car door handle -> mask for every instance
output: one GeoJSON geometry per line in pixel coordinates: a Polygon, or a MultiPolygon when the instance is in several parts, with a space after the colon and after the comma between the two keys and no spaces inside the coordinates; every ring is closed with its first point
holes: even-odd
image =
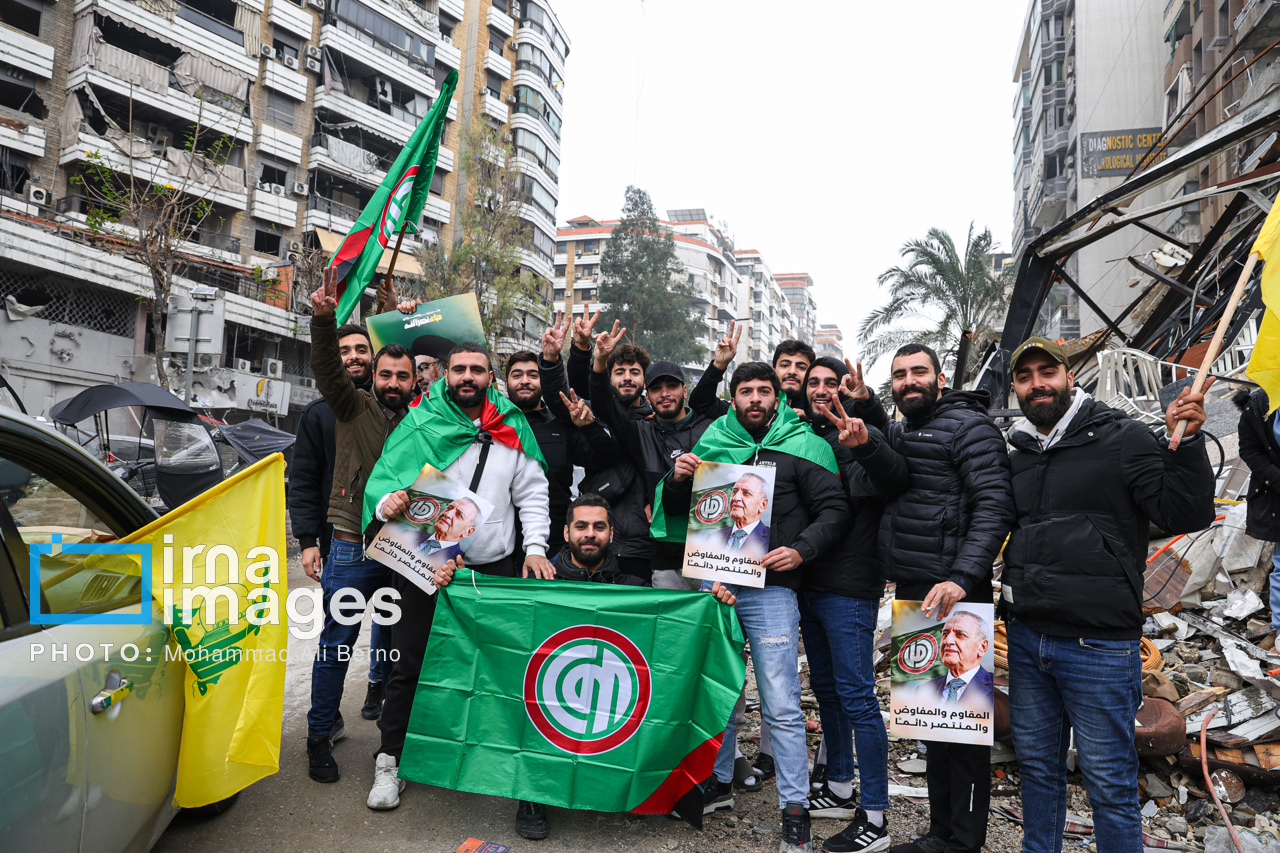
{"type": "Polygon", "coordinates": [[[104,712],[125,699],[133,691],[133,683],[128,680],[122,680],[117,688],[109,690],[105,689],[99,692],[91,701],[91,712],[96,715],[104,712]]]}

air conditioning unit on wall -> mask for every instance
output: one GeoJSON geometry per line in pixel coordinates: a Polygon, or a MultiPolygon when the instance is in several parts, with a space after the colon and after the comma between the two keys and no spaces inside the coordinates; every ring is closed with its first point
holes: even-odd
{"type": "Polygon", "coordinates": [[[39,205],[48,205],[50,198],[50,194],[48,189],[42,187],[32,186],[28,186],[28,198],[30,202],[39,205]]]}
{"type": "Polygon", "coordinates": [[[318,46],[308,45],[305,50],[306,57],[312,59],[318,60],[322,58],[322,51],[318,46]]]}
{"type": "Polygon", "coordinates": [[[309,189],[307,184],[303,182],[295,182],[293,186],[293,194],[305,197],[309,194],[309,189]]]}
{"type": "Polygon", "coordinates": [[[287,68],[294,70],[298,68],[299,63],[296,57],[286,55],[283,58],[283,62],[287,68]]]}
{"type": "Polygon", "coordinates": [[[318,74],[322,72],[322,66],[319,60],[309,58],[305,60],[305,67],[308,72],[318,74]]]}
{"type": "Polygon", "coordinates": [[[277,379],[283,379],[283,361],[269,358],[264,360],[264,374],[270,378],[277,379]]]}
{"type": "Polygon", "coordinates": [[[247,359],[237,358],[235,361],[235,370],[242,372],[251,372],[252,362],[247,359]]]}

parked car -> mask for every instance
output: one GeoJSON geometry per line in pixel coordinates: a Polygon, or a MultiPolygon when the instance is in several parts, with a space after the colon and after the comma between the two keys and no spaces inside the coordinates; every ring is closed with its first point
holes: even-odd
{"type": "Polygon", "coordinates": [[[6,489],[0,492],[0,842],[0,851],[145,852],[155,843],[177,811],[172,801],[184,707],[184,664],[165,654],[174,645],[157,607],[137,576],[86,566],[74,555],[46,556],[32,573],[29,548],[59,534],[65,542],[111,542],[155,520],[156,512],[117,475],[65,436],[12,409],[0,407],[0,471],[5,472],[6,489]],[[29,618],[34,601],[44,613],[139,613],[144,606],[153,612],[151,625],[34,625],[29,618]]]}

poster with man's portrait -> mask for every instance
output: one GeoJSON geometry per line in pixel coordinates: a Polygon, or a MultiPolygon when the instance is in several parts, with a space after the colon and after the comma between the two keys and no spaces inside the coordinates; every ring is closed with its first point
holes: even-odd
{"type": "Polygon", "coordinates": [[[692,483],[693,494],[685,546],[683,572],[685,577],[756,587],[765,586],[765,570],[761,562],[769,550],[775,468],[703,461],[695,471],[692,483]]]}
{"type": "Polygon", "coordinates": [[[409,504],[405,513],[385,524],[366,550],[367,556],[403,574],[429,595],[437,590],[432,574],[449,560],[463,556],[493,509],[491,504],[427,463],[408,490],[409,504]]]}
{"type": "Polygon", "coordinates": [[[991,746],[994,729],[994,604],[960,602],[945,619],[933,619],[921,611],[921,601],[895,600],[893,604],[890,704],[890,736],[991,746]]]}

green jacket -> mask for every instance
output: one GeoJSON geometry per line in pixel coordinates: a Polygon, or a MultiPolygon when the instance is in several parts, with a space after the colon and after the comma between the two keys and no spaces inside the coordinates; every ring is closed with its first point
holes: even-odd
{"type": "Polygon", "coordinates": [[[355,533],[362,532],[361,521],[364,489],[375,464],[381,455],[384,443],[405,414],[384,408],[369,390],[357,388],[349,378],[339,353],[335,318],[330,317],[313,317],[311,325],[312,346],[311,366],[317,387],[336,417],[334,471],[327,520],[337,528],[355,533]]]}

